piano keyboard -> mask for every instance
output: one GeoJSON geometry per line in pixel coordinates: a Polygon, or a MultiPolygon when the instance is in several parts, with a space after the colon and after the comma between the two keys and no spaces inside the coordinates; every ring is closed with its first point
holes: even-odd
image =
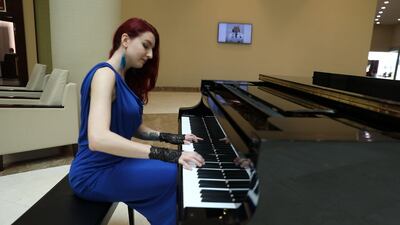
{"type": "Polygon", "coordinates": [[[205,165],[200,168],[192,167],[192,170],[183,169],[182,174],[183,198],[183,207],[216,208],[234,209],[239,207],[242,202],[246,200],[250,182],[250,169],[244,169],[234,164],[233,161],[238,156],[233,146],[222,141],[220,139],[225,138],[225,135],[214,117],[209,116],[207,117],[181,117],[181,130],[183,134],[192,133],[204,139],[200,142],[182,146],[182,151],[195,151],[205,158],[205,165]]]}

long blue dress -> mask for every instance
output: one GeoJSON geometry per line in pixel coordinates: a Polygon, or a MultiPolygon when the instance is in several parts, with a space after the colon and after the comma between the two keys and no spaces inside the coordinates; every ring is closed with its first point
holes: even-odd
{"type": "Polygon", "coordinates": [[[81,89],[81,117],[80,132],[78,142],[78,152],[71,165],[69,176],[70,184],[76,195],[82,198],[95,201],[124,202],[145,216],[152,225],[169,225],[176,224],[176,187],[177,165],[157,160],[129,158],[121,157],[97,151],[90,150],[88,144],[88,120],[90,101],[90,89],[92,79],[97,69],[104,67],[109,67],[115,72],[115,99],[112,104],[111,119],[110,130],[125,138],[130,140],[142,122],[143,103],[129,88],[121,76],[113,68],[110,64],[104,62],[98,64],[89,71],[83,81],[81,89]]]}

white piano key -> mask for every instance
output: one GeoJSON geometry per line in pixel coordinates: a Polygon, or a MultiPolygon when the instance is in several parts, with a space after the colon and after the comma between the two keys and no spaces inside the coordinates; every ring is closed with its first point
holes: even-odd
{"type": "Polygon", "coordinates": [[[182,134],[184,134],[191,133],[190,122],[189,117],[181,117],[181,128],[182,134]]]}
{"type": "Polygon", "coordinates": [[[199,185],[197,175],[197,168],[193,168],[190,172],[190,170],[183,169],[182,173],[183,185],[183,206],[184,208],[189,207],[212,208],[219,208],[234,209],[238,208],[241,204],[242,203],[234,203],[202,202],[201,200],[201,196],[200,191],[204,188],[200,188],[199,185]]]}
{"type": "Polygon", "coordinates": [[[182,150],[185,151],[194,151],[194,149],[193,144],[185,144],[183,145],[182,146],[182,150]]]}
{"type": "MultiPolygon", "coordinates": [[[[182,174],[183,195],[184,207],[189,207],[212,208],[219,208],[234,209],[239,207],[242,203],[229,203],[207,202],[201,202],[201,196],[200,191],[204,189],[211,190],[226,190],[228,189],[208,188],[199,188],[199,180],[197,176],[197,168],[192,168],[192,170],[183,169],[182,174]]],[[[191,133],[191,129],[189,117],[181,117],[181,128],[182,134],[191,133]]],[[[182,151],[194,151],[193,143],[188,145],[182,145],[182,151]]],[[[204,180],[225,181],[225,179],[201,179],[204,180]]],[[[234,179],[237,180],[244,180],[242,179],[234,179]]]]}
{"type": "MultiPolygon", "coordinates": [[[[181,128],[182,134],[192,133],[191,130],[189,117],[181,117],[181,128]]],[[[185,151],[194,151],[194,149],[193,144],[185,144],[183,145],[182,146],[182,150],[185,151]]]]}

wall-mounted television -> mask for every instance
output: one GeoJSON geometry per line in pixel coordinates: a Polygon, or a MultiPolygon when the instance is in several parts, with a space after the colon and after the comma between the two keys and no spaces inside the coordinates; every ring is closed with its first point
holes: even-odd
{"type": "Polygon", "coordinates": [[[252,40],[252,24],[242,23],[233,23],[221,22],[219,23],[218,24],[218,42],[221,43],[232,43],[247,44],[251,44],[252,40]]]}

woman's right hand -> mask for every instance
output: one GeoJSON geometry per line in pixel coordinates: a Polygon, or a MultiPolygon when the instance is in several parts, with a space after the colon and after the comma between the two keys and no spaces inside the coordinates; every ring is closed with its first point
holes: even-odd
{"type": "Polygon", "coordinates": [[[205,161],[201,155],[195,152],[187,152],[183,151],[178,161],[184,168],[188,170],[192,170],[192,168],[196,166],[199,167],[203,166],[205,162],[205,161]]]}

